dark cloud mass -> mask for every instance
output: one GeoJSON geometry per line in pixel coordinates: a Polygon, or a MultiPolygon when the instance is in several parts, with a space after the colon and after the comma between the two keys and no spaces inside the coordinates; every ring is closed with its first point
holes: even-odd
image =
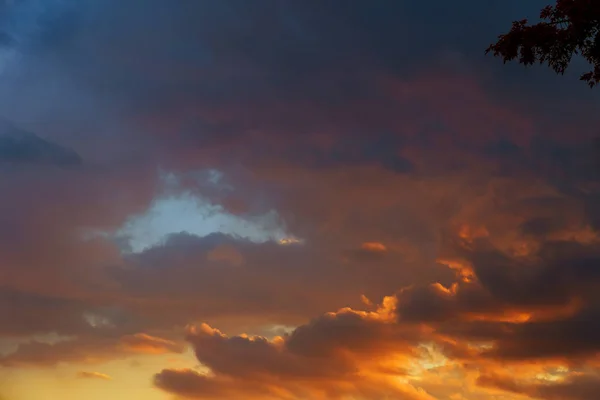
{"type": "Polygon", "coordinates": [[[0,387],[10,400],[58,398],[104,398],[298,400],[383,400],[594,400],[600,388],[600,165],[598,93],[578,83],[578,62],[562,78],[541,67],[518,68],[484,56],[484,49],[516,19],[534,18],[546,1],[416,1],[160,0],[0,0],[0,387]]]}
{"type": "Polygon", "coordinates": [[[82,162],[81,157],[74,151],[43,139],[32,133],[22,131],[7,122],[0,121],[0,163],[28,164],[53,165],[63,167],[79,166],[82,162]]]}

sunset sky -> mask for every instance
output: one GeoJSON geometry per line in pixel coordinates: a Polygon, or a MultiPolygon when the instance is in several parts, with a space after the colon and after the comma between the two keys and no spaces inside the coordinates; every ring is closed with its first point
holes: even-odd
{"type": "Polygon", "coordinates": [[[0,400],[597,400],[600,396],[600,155],[600,89],[591,90],[577,78],[588,66],[576,59],[563,77],[543,66],[523,67],[484,55],[485,48],[516,19],[534,18],[549,0],[0,0],[0,400]]]}

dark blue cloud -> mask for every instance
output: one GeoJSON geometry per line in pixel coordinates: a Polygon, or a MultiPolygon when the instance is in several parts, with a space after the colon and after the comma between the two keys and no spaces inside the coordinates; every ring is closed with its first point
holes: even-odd
{"type": "Polygon", "coordinates": [[[14,40],[11,35],[6,32],[2,31],[0,31],[0,47],[9,47],[13,44],[14,40]]]}
{"type": "MultiPolygon", "coordinates": [[[[527,149],[517,146],[514,132],[503,132],[503,138],[483,145],[473,144],[459,132],[433,126],[438,117],[433,110],[425,117],[432,123],[409,144],[430,150],[441,136],[453,136],[458,147],[500,162],[503,175],[516,176],[524,169],[550,174],[538,165],[554,163],[566,177],[550,177],[560,183],[589,171],[577,162],[581,152],[568,150],[545,136],[544,125],[561,120],[565,125],[579,117],[576,105],[589,100],[589,91],[577,82],[545,72],[541,66],[535,71],[507,66],[483,54],[486,46],[510,26],[511,20],[535,16],[546,1],[465,1],[456,3],[383,0],[371,1],[294,1],[260,0],[249,2],[240,0],[173,2],[165,0],[97,1],[24,1],[7,10],[0,27],[15,39],[13,46],[21,57],[0,82],[0,103],[6,117],[43,124],[47,119],[69,125],[66,130],[97,140],[91,132],[100,124],[143,132],[124,135],[120,147],[145,151],[156,144],[151,136],[154,125],[130,128],[131,121],[149,120],[163,122],[168,135],[157,143],[176,154],[182,147],[202,149],[243,140],[246,132],[267,131],[286,136],[333,130],[338,135],[333,146],[325,151],[302,143],[288,150],[288,159],[316,167],[374,164],[399,172],[415,172],[415,160],[399,154],[406,144],[401,138],[396,107],[378,76],[383,73],[404,82],[424,71],[434,74],[450,72],[484,82],[484,91],[494,102],[530,116],[545,115],[533,125],[540,137],[527,149]]],[[[261,142],[249,145],[256,154],[278,151],[261,142]]],[[[406,114],[419,113],[418,99],[401,105],[406,114]]],[[[467,161],[456,159],[457,168],[471,167],[467,161]]],[[[594,122],[590,114],[579,123],[594,122]]],[[[438,162],[433,158],[423,161],[432,164],[438,162]]]]}
{"type": "MultiPolygon", "coordinates": [[[[516,0],[503,1],[447,3],[443,1],[429,2],[426,7],[417,2],[380,0],[371,2],[355,1],[306,2],[259,0],[250,3],[236,0],[177,3],[160,0],[120,2],[88,0],[76,3],[58,1],[38,12],[35,30],[30,29],[35,50],[54,54],[71,63],[65,66],[83,78],[121,94],[137,95],[137,101],[147,95],[184,90],[193,98],[217,100],[223,96],[284,96],[289,99],[297,96],[330,102],[350,96],[363,96],[368,89],[360,75],[365,66],[376,66],[400,75],[443,64],[444,53],[455,53],[478,66],[488,68],[499,63],[484,60],[483,50],[496,36],[510,26],[512,20],[537,13],[545,1],[530,2],[526,5],[516,0]],[[202,73],[207,68],[229,69],[233,75],[221,80],[199,83],[188,88],[182,71],[202,73]]],[[[505,79],[507,70],[493,68],[505,79]]],[[[516,78],[525,85],[523,73],[516,78]]]]}
{"type": "MultiPolygon", "coordinates": [[[[413,1],[290,1],[260,0],[249,2],[238,0],[178,2],[163,0],[102,1],[86,0],[77,2],[56,0],[49,2],[25,0],[7,11],[6,31],[15,39],[15,45],[24,55],[11,86],[29,86],[29,93],[13,95],[7,109],[27,119],[61,103],[67,111],[92,101],[73,92],[53,99],[53,104],[30,104],[31,96],[48,93],[48,82],[65,79],[93,99],[96,111],[110,109],[120,117],[133,115],[154,116],[179,113],[176,121],[184,126],[210,124],[182,111],[190,109],[236,109],[238,122],[215,130],[239,131],[272,128],[303,131],[315,128],[304,114],[256,113],[240,116],[240,109],[256,107],[264,109],[278,105],[296,108],[308,103],[312,105],[310,118],[320,122],[342,118],[352,119],[355,109],[347,110],[343,118],[340,112],[350,104],[368,101],[385,103],[375,75],[386,73],[404,80],[424,71],[452,71],[479,77],[498,102],[542,114],[549,108],[577,111],[576,105],[569,105],[565,97],[589,101],[590,91],[568,78],[560,78],[540,67],[534,71],[508,65],[483,54],[486,46],[509,27],[511,20],[535,16],[546,1],[467,1],[451,3],[440,0],[421,4],[413,1]]],[[[568,119],[564,113],[551,113],[546,120],[568,119]]],[[[194,128],[194,135],[207,136],[201,128],[194,128]]],[[[9,101],[0,97],[0,105],[9,101]]]]}
{"type": "Polygon", "coordinates": [[[19,164],[54,165],[62,167],[70,167],[82,165],[82,158],[73,150],[43,139],[32,133],[21,130],[6,122],[0,121],[0,163],[19,164]]]}

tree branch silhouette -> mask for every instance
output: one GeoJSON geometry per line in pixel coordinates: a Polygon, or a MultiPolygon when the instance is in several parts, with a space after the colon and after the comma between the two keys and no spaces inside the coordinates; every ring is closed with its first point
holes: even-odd
{"type": "Polygon", "coordinates": [[[589,72],[582,74],[580,79],[592,87],[600,83],[600,0],[557,0],[555,6],[547,6],[541,10],[540,15],[541,22],[530,25],[527,19],[513,22],[511,30],[507,33],[498,36],[498,41],[486,48],[486,54],[491,53],[502,58],[505,63],[516,59],[520,64],[531,65],[535,63],[546,64],[552,68],[556,73],[564,74],[574,55],[579,55],[591,64],[592,68],[589,72]]]}

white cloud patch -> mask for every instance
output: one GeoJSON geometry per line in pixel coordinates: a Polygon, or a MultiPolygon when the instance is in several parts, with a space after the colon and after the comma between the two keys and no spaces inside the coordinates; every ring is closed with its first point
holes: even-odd
{"type": "MultiPolygon", "coordinates": [[[[170,234],[186,233],[200,237],[204,237],[214,233],[221,233],[259,243],[273,241],[283,244],[298,243],[302,242],[286,231],[284,223],[276,211],[272,210],[258,215],[233,215],[222,206],[212,202],[197,191],[187,190],[173,191],[173,187],[178,185],[178,179],[171,174],[162,174],[162,181],[169,190],[165,193],[158,196],[143,213],[130,217],[120,229],[113,235],[126,245],[127,251],[137,253],[162,243],[170,234]]],[[[202,188],[211,190],[204,185],[222,186],[222,173],[212,170],[202,188]]]]}

